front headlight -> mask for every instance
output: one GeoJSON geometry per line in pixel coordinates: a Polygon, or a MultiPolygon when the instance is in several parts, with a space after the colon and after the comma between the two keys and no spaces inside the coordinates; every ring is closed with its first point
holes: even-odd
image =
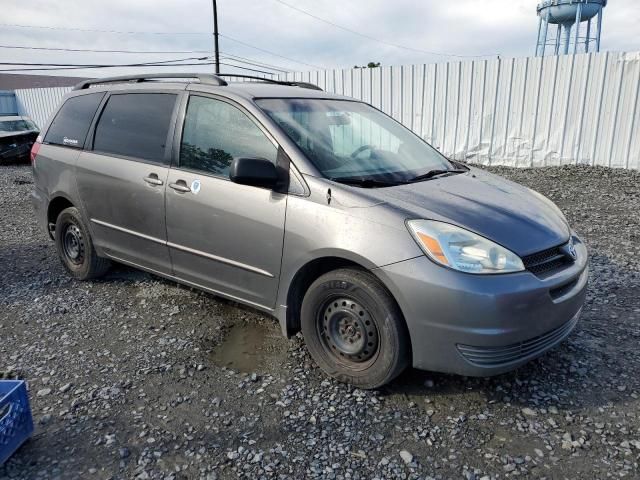
{"type": "Polygon", "coordinates": [[[457,226],[442,222],[430,220],[411,220],[406,223],[412,235],[422,249],[431,259],[440,264],[462,272],[478,274],[491,274],[524,271],[524,266],[522,261],[517,255],[505,248],[481,236],[457,226]]]}

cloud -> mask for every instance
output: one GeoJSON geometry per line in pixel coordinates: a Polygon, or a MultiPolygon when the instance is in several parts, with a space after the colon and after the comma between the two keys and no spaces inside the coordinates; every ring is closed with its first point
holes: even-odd
{"type": "MultiPolygon", "coordinates": [[[[537,29],[536,2],[529,0],[464,0],[434,1],[396,0],[392,2],[379,0],[286,0],[290,4],[345,27],[384,41],[378,42],[345,31],[291,9],[275,0],[218,0],[221,37],[221,51],[294,70],[307,70],[312,68],[294,60],[329,68],[349,67],[379,60],[384,65],[436,62],[461,58],[434,54],[528,56],[534,51],[537,29]],[[289,58],[269,54],[232,41],[230,37],[289,58]],[[387,43],[408,46],[415,50],[397,48],[387,43]]],[[[207,0],[111,0],[107,2],[92,0],[66,0],[62,9],[58,2],[35,0],[28,2],[10,2],[3,6],[2,23],[116,31],[155,32],[145,34],[107,33],[50,29],[28,29],[2,26],[2,44],[72,48],[158,50],[213,50],[211,2],[207,0]],[[179,32],[171,35],[156,32],[179,32]]],[[[640,22],[640,4],[635,0],[615,0],[605,8],[602,49],[631,51],[640,49],[637,27],[640,22]]],[[[195,56],[190,54],[123,54],[52,52],[0,49],[4,61],[53,63],[96,63],[123,64],[195,56]]],[[[131,69],[77,70],[53,72],[82,76],[111,75],[141,70],[131,69]]],[[[194,67],[198,70],[213,67],[194,67]]]]}

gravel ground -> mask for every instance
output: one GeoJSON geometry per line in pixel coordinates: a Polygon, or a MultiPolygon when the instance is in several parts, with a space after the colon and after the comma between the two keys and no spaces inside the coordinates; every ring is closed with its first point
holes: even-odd
{"type": "Polygon", "coordinates": [[[37,229],[29,201],[32,178],[29,167],[0,167],[0,266],[4,274],[0,288],[0,376],[27,379],[37,429],[32,439],[0,469],[0,478],[194,479],[261,478],[413,479],[440,478],[640,478],[640,438],[640,173],[600,168],[571,167],[524,170],[501,168],[491,170],[541,191],[557,203],[591,248],[591,290],[579,327],[562,346],[517,371],[489,379],[475,379],[409,370],[391,385],[375,392],[360,391],[326,378],[311,361],[300,338],[281,339],[276,321],[244,307],[120,266],[102,280],[88,283],[71,281],[59,263],[52,243],[37,229]]]}

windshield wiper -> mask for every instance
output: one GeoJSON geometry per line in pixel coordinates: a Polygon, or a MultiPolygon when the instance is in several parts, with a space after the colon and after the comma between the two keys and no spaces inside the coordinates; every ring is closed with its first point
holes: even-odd
{"type": "Polygon", "coordinates": [[[355,177],[341,178],[330,178],[330,180],[340,183],[350,185],[359,186],[365,188],[385,187],[399,185],[407,182],[397,182],[389,181],[377,180],[370,178],[363,178],[355,177]]]}
{"type": "Polygon", "coordinates": [[[430,179],[440,175],[449,174],[453,174],[464,173],[468,171],[463,169],[435,169],[423,174],[419,175],[410,179],[409,182],[415,182],[430,179]]]}

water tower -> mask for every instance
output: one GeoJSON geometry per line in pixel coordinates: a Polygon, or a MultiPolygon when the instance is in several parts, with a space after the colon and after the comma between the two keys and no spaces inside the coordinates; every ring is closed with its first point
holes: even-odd
{"type": "Polygon", "coordinates": [[[537,6],[537,13],[539,17],[538,38],[536,50],[536,56],[544,56],[547,45],[553,47],[553,54],[568,54],[572,46],[573,53],[594,51],[599,52],[603,9],[607,4],[607,0],[545,0],[537,6]],[[557,25],[555,37],[548,38],[549,25],[557,25]],[[580,36],[582,22],[587,22],[586,29],[586,35],[580,36]],[[592,21],[597,16],[597,29],[593,37],[592,21]],[[575,29],[573,33],[571,28],[575,29]]]}

